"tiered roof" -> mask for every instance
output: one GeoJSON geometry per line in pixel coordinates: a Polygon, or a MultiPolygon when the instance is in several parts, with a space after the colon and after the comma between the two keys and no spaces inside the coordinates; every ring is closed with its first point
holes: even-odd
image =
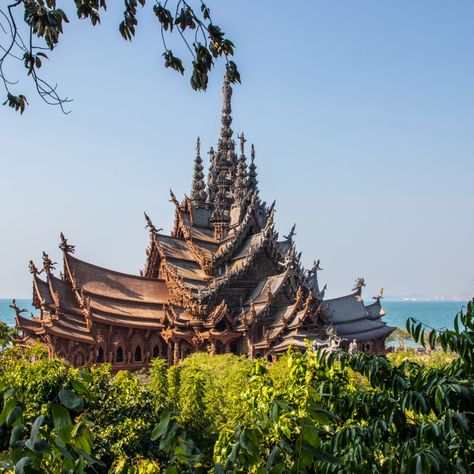
{"type": "Polygon", "coordinates": [[[211,162],[206,186],[200,142],[198,138],[190,196],[179,202],[171,191],[171,200],[175,208],[175,223],[171,235],[162,234],[145,213],[150,238],[145,266],[139,277],[110,270],[82,261],[74,256],[75,248],[61,235],[60,247],[63,252],[63,277],[58,279],[53,273],[54,264],[45,253],[41,273],[31,262],[30,269],[33,275],[34,303],[41,311],[41,318],[28,320],[19,315],[18,327],[32,336],[52,335],[93,345],[97,343],[97,328],[125,328],[157,332],[167,341],[185,340],[195,348],[208,342],[226,344],[247,337],[248,354],[277,352],[293,344],[302,346],[305,339],[320,341],[324,336],[324,327],[332,324],[341,338],[363,340],[385,338],[392,330],[381,321],[383,314],[379,298],[371,305],[365,307],[360,294],[361,287],[353,294],[324,301],[324,290],[320,291],[318,280],[319,260],[309,272],[303,269],[294,242],[295,228],[280,241],[274,225],[275,204],[268,206],[260,200],[254,146],[251,147],[251,163],[247,165],[244,135],[240,135],[240,155],[236,154],[231,125],[231,88],[227,78],[224,83],[221,134],[216,151],[210,149],[211,162]]]}

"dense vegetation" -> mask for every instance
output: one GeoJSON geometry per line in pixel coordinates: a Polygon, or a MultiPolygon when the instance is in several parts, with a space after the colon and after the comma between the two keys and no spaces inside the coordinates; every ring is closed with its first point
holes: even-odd
{"type": "Polygon", "coordinates": [[[435,349],[429,357],[408,351],[383,357],[361,353],[351,356],[344,352],[290,353],[273,365],[232,356],[194,355],[177,367],[167,368],[164,361],[156,359],[148,373],[112,372],[106,364],[83,371],[68,367],[61,360],[48,360],[40,347],[25,349],[13,345],[0,356],[0,390],[3,395],[3,408],[0,415],[0,463],[4,471],[22,473],[55,472],[172,473],[191,472],[252,472],[259,473],[316,472],[379,473],[474,472],[473,422],[474,392],[474,304],[470,303],[466,312],[456,316],[453,331],[429,331],[414,320],[408,320],[407,329],[414,339],[435,349]]]}

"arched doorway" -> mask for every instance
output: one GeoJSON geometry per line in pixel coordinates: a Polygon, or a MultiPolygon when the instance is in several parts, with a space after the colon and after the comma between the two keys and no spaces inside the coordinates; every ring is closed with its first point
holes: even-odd
{"type": "Polygon", "coordinates": [[[124,352],[122,346],[119,346],[116,351],[115,362],[119,363],[123,363],[124,361],[124,352]]]}
{"type": "Polygon", "coordinates": [[[96,358],[96,362],[99,363],[104,363],[105,359],[104,351],[103,347],[99,347],[97,351],[96,358]]]}
{"type": "Polygon", "coordinates": [[[137,362],[142,362],[142,350],[140,345],[136,346],[134,354],[134,361],[137,362]]]}

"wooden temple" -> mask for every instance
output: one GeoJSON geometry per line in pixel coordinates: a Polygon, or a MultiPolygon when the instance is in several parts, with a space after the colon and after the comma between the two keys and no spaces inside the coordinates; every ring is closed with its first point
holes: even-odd
{"type": "Polygon", "coordinates": [[[209,150],[210,164],[206,183],[198,138],[191,192],[180,202],[171,191],[171,200],[175,209],[174,227],[170,235],[162,234],[145,213],[145,217],[150,236],[144,269],[137,276],[106,269],[78,259],[74,248],[61,233],[60,248],[63,254],[63,269],[59,278],[54,273],[56,263],[43,252],[43,268],[39,270],[30,262],[33,279],[33,303],[40,315],[25,318],[17,308],[16,322],[25,343],[39,340],[47,346],[50,356],[62,357],[76,366],[110,362],[115,369],[136,369],[147,366],[152,358],[161,357],[175,364],[190,354],[201,351],[218,354],[231,353],[271,359],[287,351],[289,345],[304,348],[311,344],[324,347],[329,329],[334,332],[343,344],[357,344],[359,349],[381,353],[385,352],[385,339],[394,330],[382,321],[381,292],[372,305],[365,306],[361,294],[364,281],[359,279],[352,293],[336,299],[325,299],[318,282],[319,260],[309,272],[303,269],[294,241],[294,229],[280,240],[274,224],[275,205],[268,205],[260,199],[253,144],[247,160],[244,135],[240,134],[238,150],[233,139],[231,111],[231,86],[225,79],[223,89],[222,126],[217,148],[209,150]]]}

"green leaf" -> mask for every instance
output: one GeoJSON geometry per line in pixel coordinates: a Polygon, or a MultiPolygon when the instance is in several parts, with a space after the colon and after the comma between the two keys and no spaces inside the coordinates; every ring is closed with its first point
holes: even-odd
{"type": "Polygon", "coordinates": [[[57,432],[61,432],[61,431],[70,429],[72,427],[72,423],[71,418],[69,412],[65,407],[58,405],[54,404],[52,408],[52,413],[54,426],[57,432]]]}
{"type": "Polygon", "coordinates": [[[9,444],[10,448],[15,448],[17,443],[20,439],[24,431],[25,427],[25,426],[21,424],[14,427],[11,434],[9,444]]]}
{"type": "Polygon", "coordinates": [[[59,398],[62,404],[67,408],[73,410],[78,411],[82,409],[84,405],[83,399],[77,396],[73,391],[64,389],[59,392],[59,398]]]}
{"type": "Polygon", "coordinates": [[[25,474],[25,467],[29,465],[33,462],[32,458],[27,456],[22,458],[16,463],[15,468],[15,474],[25,474]]]}
{"type": "Polygon", "coordinates": [[[161,415],[161,420],[159,424],[155,427],[152,433],[152,438],[151,436],[152,441],[155,441],[159,438],[163,437],[166,433],[168,431],[168,427],[171,419],[171,415],[168,409],[161,415]]]}
{"type": "Polygon", "coordinates": [[[16,405],[16,398],[12,397],[5,400],[3,409],[0,415],[0,425],[4,424],[6,420],[6,418],[9,413],[16,405]]]}
{"type": "Polygon", "coordinates": [[[80,449],[76,449],[76,452],[85,460],[87,464],[91,466],[94,465],[98,465],[105,468],[105,464],[99,460],[80,449]]]}
{"type": "Polygon", "coordinates": [[[38,416],[32,426],[30,434],[30,440],[35,443],[37,439],[39,434],[39,431],[41,427],[44,423],[46,419],[45,416],[41,415],[39,417],[38,416]]]}
{"type": "Polygon", "coordinates": [[[303,450],[310,454],[315,458],[319,460],[327,462],[333,464],[339,464],[340,462],[336,457],[330,454],[320,450],[314,448],[310,446],[303,446],[303,450]]]}
{"type": "Polygon", "coordinates": [[[20,406],[15,406],[14,408],[10,410],[6,417],[6,423],[8,426],[12,426],[21,416],[22,414],[22,410],[20,406]]]}
{"type": "Polygon", "coordinates": [[[464,414],[460,413],[461,412],[456,412],[454,415],[457,421],[463,430],[467,433],[469,433],[470,432],[469,423],[467,419],[464,414]]]}
{"type": "Polygon", "coordinates": [[[170,427],[165,436],[162,437],[160,444],[160,449],[169,452],[174,444],[176,443],[177,439],[176,440],[177,436],[178,427],[177,423],[173,421],[170,427]]]}
{"type": "Polygon", "coordinates": [[[214,474],[225,474],[224,471],[223,465],[221,463],[217,463],[214,467],[214,474]]]}

